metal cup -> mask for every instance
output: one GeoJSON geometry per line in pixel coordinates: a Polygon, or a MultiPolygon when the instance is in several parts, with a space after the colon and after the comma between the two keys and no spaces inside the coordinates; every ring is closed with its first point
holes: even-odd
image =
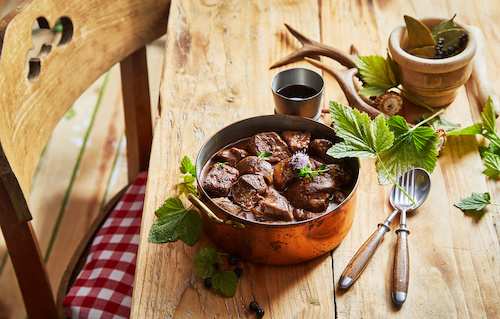
{"type": "Polygon", "coordinates": [[[321,75],[311,70],[303,68],[292,68],[280,72],[275,75],[272,81],[271,86],[275,103],[275,114],[296,115],[309,118],[316,120],[321,116],[321,100],[324,87],[324,81],[321,75]],[[294,85],[301,85],[309,87],[315,90],[310,96],[290,97],[284,95],[280,93],[283,88],[294,85]]]}

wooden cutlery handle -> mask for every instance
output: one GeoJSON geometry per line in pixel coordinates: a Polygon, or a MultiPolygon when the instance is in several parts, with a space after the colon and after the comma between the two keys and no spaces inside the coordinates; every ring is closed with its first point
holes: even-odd
{"type": "Polygon", "coordinates": [[[363,271],[373,256],[377,248],[382,241],[384,235],[389,229],[389,227],[383,224],[380,224],[378,229],[372,234],[357,252],[351,260],[345,269],[339,281],[339,287],[346,289],[346,288],[350,287],[363,271]]]}
{"type": "Polygon", "coordinates": [[[407,294],[408,290],[409,278],[409,260],[408,243],[407,238],[409,231],[403,228],[401,228],[396,231],[398,235],[394,262],[393,285],[393,289],[392,296],[395,303],[400,304],[404,303],[406,299],[407,294]]]}

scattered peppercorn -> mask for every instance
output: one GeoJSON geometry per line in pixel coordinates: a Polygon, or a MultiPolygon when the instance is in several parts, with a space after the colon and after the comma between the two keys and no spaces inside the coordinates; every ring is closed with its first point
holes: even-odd
{"type": "Polygon", "coordinates": [[[210,288],[212,287],[212,279],[210,278],[205,278],[204,283],[205,287],[210,288]]]}
{"type": "Polygon", "coordinates": [[[235,273],[238,278],[242,276],[243,272],[243,269],[239,267],[236,267],[234,270],[235,273]]]}
{"type": "Polygon", "coordinates": [[[233,255],[231,255],[228,259],[228,263],[231,265],[235,265],[239,262],[239,258],[237,256],[233,255]]]}
{"type": "Polygon", "coordinates": [[[256,312],[256,314],[258,318],[262,318],[264,316],[265,312],[263,308],[259,308],[256,312]]]}
{"type": "Polygon", "coordinates": [[[256,301],[252,301],[251,303],[250,301],[249,308],[252,311],[256,311],[260,308],[258,303],[256,301]]]}

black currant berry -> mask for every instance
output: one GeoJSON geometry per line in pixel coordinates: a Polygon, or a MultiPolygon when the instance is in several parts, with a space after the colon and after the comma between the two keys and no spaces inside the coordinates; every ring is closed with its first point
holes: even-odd
{"type": "Polygon", "coordinates": [[[264,316],[265,312],[263,308],[259,308],[256,312],[256,314],[258,318],[262,318],[264,316]]]}
{"type": "Polygon", "coordinates": [[[212,287],[212,279],[210,278],[205,278],[204,283],[205,287],[210,288],[212,287]]]}
{"type": "Polygon", "coordinates": [[[243,269],[239,267],[236,267],[234,270],[235,273],[238,278],[242,276],[243,272],[243,269]]]}
{"type": "Polygon", "coordinates": [[[231,265],[235,265],[239,262],[239,258],[237,256],[233,255],[231,255],[228,259],[228,263],[231,265]]]}
{"type": "Polygon", "coordinates": [[[217,263],[213,263],[213,265],[217,271],[219,268],[219,264],[217,263]]]}
{"type": "Polygon", "coordinates": [[[252,301],[251,303],[250,301],[249,308],[252,311],[256,311],[260,308],[258,303],[256,301],[252,301]]]}

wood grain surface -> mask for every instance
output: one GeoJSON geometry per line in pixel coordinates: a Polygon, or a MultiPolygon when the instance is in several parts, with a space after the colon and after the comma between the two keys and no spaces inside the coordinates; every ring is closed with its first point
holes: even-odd
{"type": "MultiPolygon", "coordinates": [[[[156,123],[133,299],[132,318],[256,318],[248,308],[250,301],[257,300],[266,312],[266,318],[496,318],[500,312],[500,257],[498,209],[490,206],[479,220],[453,207],[454,202],[475,192],[490,192],[493,202],[500,202],[499,184],[482,174],[483,165],[476,147],[483,141],[473,136],[450,137],[433,173],[431,193],[424,205],[408,215],[410,270],[408,297],[402,306],[395,305],[391,298],[396,221],[367,268],[354,285],[348,290],[337,289],[338,279],[351,258],[375,229],[392,211],[389,202],[390,186],[379,186],[373,160],[362,160],[361,177],[357,195],[356,216],[351,231],[341,244],[329,254],[304,264],[281,267],[242,263],[244,274],[239,281],[235,297],[228,298],[205,288],[194,270],[192,260],[201,247],[214,245],[204,234],[194,248],[179,242],[164,244],[148,244],[147,236],[155,219],[154,211],[169,197],[176,196],[180,161],[185,154],[194,160],[204,141],[227,124],[250,116],[274,113],[270,82],[279,70],[297,66],[320,70],[303,61],[272,70],[268,67],[301,46],[288,32],[285,23],[309,37],[348,52],[353,43],[361,55],[385,55],[390,31],[403,22],[403,15],[452,17],[456,12],[458,21],[479,27],[486,36],[486,58],[493,88],[500,88],[500,63],[496,56],[500,50],[500,2],[462,0],[436,1],[418,0],[402,2],[380,1],[265,1],[173,0],[171,7],[160,96],[161,111],[156,123]]],[[[457,98],[441,116],[465,127],[481,119],[475,83],[470,81],[460,91],[457,98]]],[[[324,110],[332,100],[347,103],[334,78],[324,73],[326,84],[323,101],[324,110]]],[[[330,66],[341,69],[336,61],[322,60],[330,66]]],[[[415,121],[408,111],[408,121],[415,121]]]]}

